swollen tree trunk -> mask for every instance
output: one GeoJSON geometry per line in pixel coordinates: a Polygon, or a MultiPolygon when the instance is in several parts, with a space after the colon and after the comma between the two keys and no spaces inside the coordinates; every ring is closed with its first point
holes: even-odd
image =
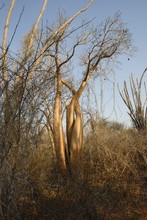
{"type": "Polygon", "coordinates": [[[61,78],[60,73],[57,73],[57,88],[54,107],[54,134],[55,148],[57,160],[57,162],[61,170],[64,171],[75,167],[76,164],[78,164],[79,159],[81,155],[82,150],[83,134],[83,115],[79,105],[79,92],[77,92],[67,83],[62,81],[61,78]],[[67,143],[67,147],[66,147],[63,129],[62,125],[61,112],[61,99],[62,85],[63,83],[72,91],[73,95],[73,97],[70,103],[66,108],[66,131],[67,143]]]}
{"type": "Polygon", "coordinates": [[[72,92],[72,96],[73,95],[69,105],[66,108],[66,128],[67,146],[67,155],[70,168],[71,168],[77,164],[81,155],[82,150],[83,138],[83,114],[80,107],[79,103],[79,99],[82,93],[84,87],[78,89],[78,91],[75,90],[67,81],[63,80],[62,79],[62,83],[72,92]]]}
{"type": "Polygon", "coordinates": [[[63,84],[71,91],[73,95],[70,103],[66,108],[66,132],[67,140],[68,158],[69,164],[71,167],[72,168],[79,164],[78,163],[78,162],[81,156],[82,151],[83,139],[83,114],[80,107],[79,102],[79,98],[81,97],[82,93],[83,92],[92,73],[92,71],[87,71],[87,73],[80,86],[78,90],[76,92],[74,89],[69,83],[63,80],[62,81],[63,84]]]}
{"type": "Polygon", "coordinates": [[[54,108],[54,121],[53,125],[54,129],[54,137],[55,149],[57,161],[57,163],[61,171],[65,171],[66,169],[66,152],[65,141],[63,129],[62,125],[61,112],[61,108],[60,106],[61,102],[61,98],[62,84],[61,79],[59,74],[58,72],[57,79],[57,90],[55,99],[54,108]]]}
{"type": "Polygon", "coordinates": [[[83,92],[92,73],[92,71],[90,70],[88,70],[86,75],[77,91],[74,90],[71,85],[64,81],[62,81],[71,91],[74,94],[70,103],[67,107],[66,122],[66,129],[67,141],[69,160],[72,167],[78,164],[82,151],[83,139],[83,114],[80,107],[79,102],[79,100],[83,92]]]}
{"type": "MultiPolygon", "coordinates": [[[[74,165],[76,165],[79,159],[80,153],[82,149],[83,129],[83,122],[82,112],[79,105],[79,100],[87,84],[93,73],[97,73],[99,75],[101,71],[101,63],[103,72],[103,62],[108,61],[113,62],[113,56],[115,59],[119,55],[123,53],[128,53],[126,47],[127,49],[131,45],[130,38],[129,34],[127,29],[123,27],[123,24],[120,19],[118,14],[111,19],[107,19],[104,24],[104,28],[100,29],[97,33],[101,33],[97,37],[94,30],[92,29],[93,32],[88,34],[84,40],[79,38],[76,44],[73,45],[72,52],[67,52],[66,58],[63,54],[62,43],[66,37],[70,35],[66,30],[73,20],[81,13],[85,10],[91,5],[93,1],[91,0],[85,8],[74,15],[63,24],[60,27],[57,31],[53,33],[49,40],[40,52],[42,54],[46,49],[52,45],[53,36],[57,36],[55,43],[55,53],[52,54],[55,60],[55,68],[56,66],[55,75],[57,78],[57,89],[54,108],[54,130],[55,146],[57,158],[58,163],[62,168],[67,169],[67,162],[71,165],[71,169],[74,165]],[[61,79],[62,72],[66,66],[71,60],[75,54],[75,50],[78,45],[83,45],[83,40],[84,43],[89,45],[85,56],[83,56],[82,61],[85,65],[84,77],[80,84],[79,88],[75,91],[68,83],[61,79]],[[65,144],[61,116],[61,111],[60,109],[61,101],[62,83],[72,92],[72,97],[70,103],[65,110],[67,111],[66,118],[66,127],[67,145],[67,149],[65,144]],[[67,150],[68,161],[66,155],[66,148],[67,150]],[[95,39],[94,41],[90,39],[95,39]]],[[[37,62],[41,61],[37,60],[37,62]]]]}
{"type": "Polygon", "coordinates": [[[67,140],[68,152],[69,159],[71,167],[72,167],[79,163],[78,162],[81,154],[82,149],[83,135],[83,115],[78,102],[76,104],[74,98],[69,105],[67,107],[66,127],[67,140]]]}

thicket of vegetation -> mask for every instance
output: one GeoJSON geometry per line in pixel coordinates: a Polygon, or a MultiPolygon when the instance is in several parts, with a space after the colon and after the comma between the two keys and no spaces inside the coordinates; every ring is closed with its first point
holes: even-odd
{"type": "Polygon", "coordinates": [[[133,129],[126,129],[116,123],[111,123],[102,120],[97,122],[94,131],[90,129],[84,140],[84,152],[80,161],[72,176],[63,176],[57,169],[49,139],[46,133],[41,136],[40,141],[37,147],[30,150],[26,160],[23,154],[10,154],[7,158],[7,168],[1,177],[1,202],[3,219],[81,219],[122,219],[142,220],[146,219],[147,214],[146,209],[146,184],[147,180],[146,171],[146,147],[147,137],[138,133],[133,129]]]}
{"type": "Polygon", "coordinates": [[[147,138],[146,133],[146,100],[142,104],[141,97],[141,85],[145,70],[139,83],[135,84],[131,77],[131,88],[134,106],[129,95],[126,83],[124,83],[124,91],[120,93],[129,111],[134,127],[126,128],[117,122],[111,122],[91,115],[84,128],[85,119],[80,104],[80,98],[90,78],[93,77],[97,80],[101,74],[106,74],[107,67],[113,68],[119,56],[125,54],[130,54],[133,49],[131,42],[131,36],[121,19],[120,13],[116,13],[113,17],[108,18],[101,24],[95,27],[91,22],[83,22],[77,27],[72,27],[72,21],[91,6],[92,0],[82,9],[69,18],[60,14],[55,25],[40,29],[39,23],[46,7],[47,0],[44,1],[41,11],[32,28],[24,37],[20,51],[16,54],[10,50],[15,35],[21,19],[21,14],[11,39],[9,39],[9,27],[12,13],[16,0],[12,0],[6,18],[0,55],[0,165],[0,219],[4,220],[17,219],[40,219],[84,219],[122,219],[143,220],[147,218],[146,205],[147,200],[146,189],[147,178],[146,173],[147,154],[146,149],[147,138]],[[79,62],[79,69],[82,74],[76,82],[73,74],[75,62],[79,62]]]}

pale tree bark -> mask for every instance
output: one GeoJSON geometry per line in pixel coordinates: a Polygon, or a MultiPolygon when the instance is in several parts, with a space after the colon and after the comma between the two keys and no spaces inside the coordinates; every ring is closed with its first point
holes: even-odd
{"type": "MultiPolygon", "coordinates": [[[[21,104],[22,98],[27,86],[27,85],[30,81],[39,65],[41,64],[43,59],[46,52],[51,46],[56,45],[56,39],[60,35],[62,36],[74,19],[82,13],[88,9],[93,2],[95,0],[90,0],[88,4],[85,7],[78,11],[68,19],[50,35],[42,47],[36,54],[32,54],[33,44],[35,40],[36,32],[38,28],[40,21],[45,9],[47,4],[47,0],[44,0],[43,6],[37,19],[31,30],[28,35],[28,44],[26,45],[27,49],[26,53],[24,55],[23,61],[18,62],[18,64],[20,64],[19,74],[16,75],[14,86],[14,90],[18,90],[19,88],[19,96],[16,101],[18,105],[18,109],[21,104]],[[26,70],[25,65],[26,65],[28,61],[32,59],[32,56],[36,57],[33,60],[31,65],[29,65],[29,68],[26,73],[26,70]]],[[[57,84],[56,95],[54,105],[54,134],[55,148],[57,159],[59,165],[63,170],[66,169],[66,148],[64,134],[62,125],[61,110],[61,101],[62,85],[60,71],[60,64],[58,64],[58,57],[56,57],[56,64],[57,68],[56,73],[56,78],[57,84]]],[[[3,67],[5,67],[6,61],[6,52],[7,48],[6,47],[8,32],[8,27],[12,10],[14,6],[16,0],[12,0],[10,8],[8,12],[4,33],[3,42],[3,67]]],[[[5,81],[9,78],[8,77],[6,70],[4,70],[3,73],[3,77],[5,81]]]]}
{"type": "Polygon", "coordinates": [[[78,159],[80,158],[82,150],[83,138],[83,114],[80,107],[78,97],[77,99],[77,94],[78,94],[75,90],[69,83],[64,80],[62,80],[62,83],[71,91],[73,96],[71,100],[69,105],[66,108],[66,128],[67,146],[67,153],[70,169],[74,167],[76,166],[74,165],[78,165],[78,159]]]}
{"type": "MultiPolygon", "coordinates": [[[[62,87],[61,68],[64,63],[59,60],[58,53],[58,49],[59,43],[67,28],[72,21],[80,14],[86,10],[91,5],[93,1],[90,1],[87,5],[86,7],[79,11],[59,27],[59,29],[53,33],[50,40],[52,40],[59,32],[60,36],[56,41],[55,64],[56,62],[56,82],[57,80],[56,89],[56,93],[54,107],[54,124],[53,122],[54,128],[54,136],[55,148],[57,160],[57,162],[59,166],[62,171],[66,171],[69,167],[70,166],[69,164],[70,162],[68,157],[68,152],[70,154],[70,145],[69,143],[71,142],[70,138],[72,138],[72,149],[76,148],[75,143],[78,142],[76,137],[75,142],[73,140],[73,132],[71,131],[70,126],[73,126],[74,130],[74,137],[76,132],[76,130],[79,122],[79,116],[78,109],[77,105],[75,110],[75,104],[72,103],[67,114],[69,115],[70,119],[67,124],[67,131],[68,129],[67,134],[68,133],[72,132],[72,135],[68,134],[67,136],[67,140],[68,146],[66,146],[65,139],[65,137],[63,129],[61,113],[61,103],[62,87]],[[78,119],[74,121],[74,112],[76,112],[76,119],[78,119]],[[73,125],[73,124],[74,122],[77,122],[73,125]],[[66,151],[68,147],[68,151],[66,151]]],[[[72,150],[73,155],[74,155],[76,151],[72,150]]],[[[79,140],[82,140],[82,138],[79,138],[79,140]]],[[[46,47],[48,45],[48,41],[47,43],[46,47]]],[[[66,60],[65,63],[67,62],[66,60]]]]}
{"type": "Polygon", "coordinates": [[[61,114],[61,94],[62,84],[60,76],[58,74],[57,79],[57,90],[55,99],[54,108],[54,124],[53,122],[54,130],[54,136],[55,148],[57,160],[57,163],[62,171],[65,171],[66,169],[66,154],[65,141],[63,129],[62,125],[61,114]]]}
{"type": "Polygon", "coordinates": [[[44,0],[44,2],[41,9],[40,13],[35,23],[32,28],[31,35],[29,41],[28,47],[27,48],[27,52],[26,56],[29,56],[29,54],[31,51],[33,45],[34,39],[36,35],[36,32],[38,28],[38,26],[40,22],[46,8],[48,0],[44,0]]]}
{"type": "Polygon", "coordinates": [[[4,120],[6,128],[7,130],[10,123],[11,125],[12,123],[12,117],[11,119],[12,112],[10,96],[9,91],[9,85],[7,65],[7,55],[9,48],[10,44],[9,46],[7,42],[8,40],[8,36],[9,28],[11,17],[15,3],[15,0],[12,0],[10,5],[8,11],[6,18],[3,34],[2,49],[2,73],[3,87],[5,91],[4,94],[4,104],[3,102],[4,108],[4,120]]]}
{"type": "MultiPolygon", "coordinates": [[[[84,77],[79,87],[76,91],[66,82],[63,79],[62,82],[65,86],[69,88],[73,95],[72,96],[70,104],[67,107],[66,123],[66,127],[67,143],[70,161],[71,166],[76,164],[79,159],[82,149],[83,129],[83,117],[81,109],[80,110],[79,100],[89,80],[93,74],[97,72],[100,73],[101,69],[100,64],[106,60],[110,62],[122,53],[127,53],[127,49],[130,45],[130,37],[127,29],[123,29],[123,25],[119,19],[119,14],[116,14],[113,19],[109,19],[105,22],[102,30],[96,34],[96,38],[94,33],[95,42],[92,43],[87,53],[83,59],[85,66],[85,70],[84,77]],[[120,23],[119,27],[120,29],[119,31],[118,27],[119,22],[120,23]],[[114,32],[117,34],[112,36],[114,32]]],[[[93,34],[91,31],[91,35],[93,34]]]]}
{"type": "Polygon", "coordinates": [[[67,130],[67,135],[68,151],[69,159],[71,167],[75,167],[75,165],[78,165],[78,162],[80,158],[82,152],[83,136],[83,114],[80,107],[78,102],[74,104],[72,101],[67,107],[67,116],[66,120],[67,130]]]}
{"type": "MultiPolygon", "coordinates": [[[[96,29],[85,27],[85,33],[80,34],[76,41],[66,54],[61,50],[65,38],[67,39],[73,31],[73,29],[70,30],[69,27],[76,17],[78,16],[90,7],[94,0],[92,0],[82,9],[77,12],[68,19],[62,22],[60,26],[50,33],[46,40],[43,39],[36,49],[35,46],[35,37],[38,29],[39,23],[47,4],[47,0],[44,0],[43,6],[35,23],[28,35],[28,49],[24,55],[22,62],[18,62],[19,68],[19,72],[14,88],[21,86],[21,92],[16,100],[19,108],[25,90],[28,84],[32,82],[33,77],[37,77],[38,69],[48,72],[45,68],[47,58],[53,59],[51,71],[56,80],[55,87],[55,95],[54,106],[53,127],[54,143],[57,161],[58,164],[62,171],[66,171],[69,165],[74,166],[78,160],[82,151],[83,129],[83,114],[80,105],[80,98],[89,80],[95,72],[99,76],[101,69],[100,64],[105,62],[105,60],[111,61],[115,60],[117,56],[126,52],[126,48],[130,45],[130,39],[128,35],[127,29],[125,29],[119,19],[119,15],[117,15],[111,19],[107,19],[105,23],[100,27],[96,27],[96,29]],[[64,72],[72,59],[74,57],[78,46],[86,47],[86,49],[83,53],[82,59],[80,60],[83,66],[84,74],[78,89],[74,90],[72,86],[68,82],[63,80],[64,76],[64,72]],[[65,136],[62,121],[62,112],[63,84],[72,92],[72,96],[68,106],[66,108],[66,138],[65,136]],[[35,52],[31,52],[33,48],[35,52]]],[[[5,41],[3,44],[6,51],[5,41]]],[[[81,25],[82,29],[85,25],[81,25]]],[[[80,28],[74,29],[79,30],[80,28]]]]}
{"type": "Polygon", "coordinates": [[[15,0],[12,0],[7,14],[6,19],[4,30],[3,35],[2,50],[2,73],[4,82],[7,82],[8,80],[8,75],[6,67],[6,63],[7,55],[8,47],[7,43],[8,35],[9,25],[13,9],[15,4],[15,0]]]}
{"type": "MultiPolygon", "coordinates": [[[[15,168],[16,163],[19,167],[19,162],[22,158],[22,165],[25,160],[27,152],[34,145],[31,141],[36,131],[36,125],[41,123],[40,112],[36,109],[39,109],[41,101],[36,100],[36,96],[35,91],[39,91],[36,89],[40,85],[40,94],[42,92],[39,80],[38,75],[41,68],[41,74],[48,73],[48,69],[44,69],[43,59],[47,50],[52,46],[56,46],[56,40],[69,26],[73,20],[90,6],[94,0],[90,1],[87,6],[80,10],[72,16],[52,33],[44,44],[40,44],[37,50],[34,46],[35,38],[39,24],[48,0],[44,0],[43,6],[35,24],[28,35],[28,41],[26,53],[19,57],[14,55],[14,57],[10,56],[9,45],[7,47],[8,30],[11,14],[14,6],[15,0],[12,0],[10,8],[7,16],[2,46],[2,73],[4,85],[8,85],[9,95],[7,100],[4,104],[4,95],[1,97],[3,104],[1,117],[3,133],[2,141],[3,141],[4,154],[1,172],[5,166],[4,160],[7,162],[9,155],[14,163],[10,165],[15,168]],[[19,152],[24,153],[19,159],[19,152]],[[7,69],[7,62],[9,65],[9,69],[7,69]],[[10,59],[6,59],[8,55],[10,59]],[[37,77],[37,81],[33,79],[37,77]],[[40,120],[36,120],[38,116],[40,120]],[[15,63],[15,66],[11,65],[15,63]],[[3,123],[4,119],[6,123],[3,123]]],[[[61,106],[62,90],[63,84],[61,78],[60,65],[58,57],[56,57],[56,93],[54,105],[54,140],[57,162],[61,171],[67,171],[66,147],[62,123],[61,110],[62,112],[61,106]]],[[[73,137],[77,137],[77,126],[81,120],[79,116],[81,112],[77,105],[74,108],[74,122],[72,138],[73,147],[72,155],[77,145],[76,139],[73,137]]],[[[7,218],[11,218],[8,205],[14,204],[15,199],[12,201],[5,204],[5,200],[1,200],[1,208],[7,210],[7,218]]],[[[11,167],[7,173],[8,175],[3,174],[9,178],[6,180],[13,189],[13,181],[15,177],[15,172],[11,174],[11,167]]],[[[6,192],[5,181],[2,189],[4,196],[6,192]]],[[[4,87],[3,95],[7,93],[4,87]]],[[[8,194],[8,200],[11,199],[8,194]]],[[[4,211],[3,209],[1,215],[3,215],[4,211]]],[[[49,53],[47,57],[51,57],[49,53]]],[[[33,139],[34,143],[37,140],[33,139]]],[[[49,88],[48,91],[47,89],[49,97],[49,88]]],[[[80,134],[79,130],[78,134],[80,134]]]]}
{"type": "Polygon", "coordinates": [[[61,72],[59,56],[58,52],[59,48],[59,43],[61,38],[64,33],[65,32],[63,32],[56,41],[55,50],[55,56],[56,72],[55,70],[56,78],[56,92],[54,104],[54,115],[53,128],[54,134],[55,150],[56,154],[57,164],[59,168],[62,172],[66,171],[66,150],[64,134],[62,123],[61,112],[61,103],[62,91],[62,87],[61,72]]]}
{"type": "Polygon", "coordinates": [[[62,32],[67,29],[74,19],[80,15],[82,13],[87,10],[94,1],[95,0],[91,0],[85,7],[77,12],[66,21],[58,28],[57,28],[47,40],[42,48],[39,52],[36,58],[29,71],[28,76],[28,81],[31,78],[35,70],[41,62],[44,56],[44,54],[48,49],[49,48],[53,45],[54,45],[56,36],[62,32]]]}
{"type": "Polygon", "coordinates": [[[73,168],[78,165],[78,162],[80,158],[82,153],[83,137],[83,114],[79,104],[79,100],[84,90],[93,71],[94,70],[89,70],[86,75],[86,76],[83,80],[78,90],[76,92],[67,82],[63,81],[61,82],[65,85],[72,91],[73,95],[73,96],[70,103],[66,108],[66,129],[67,141],[67,145],[69,161],[71,168],[73,168]]]}
{"type": "MultiPolygon", "coordinates": [[[[27,35],[28,36],[24,36],[27,38],[26,41],[25,46],[24,44],[25,54],[23,50],[22,53],[23,51],[22,57],[23,55],[23,63],[21,60],[21,67],[19,71],[19,75],[16,77],[15,82],[15,86],[19,85],[20,84],[25,72],[25,70],[24,66],[26,62],[27,62],[29,58],[32,58],[33,44],[34,43],[38,28],[39,25],[42,17],[46,8],[48,0],[44,0],[43,4],[37,19],[36,20],[34,24],[31,29],[27,35]]],[[[29,75],[31,74],[28,74],[27,81],[29,81],[30,77],[29,75]]],[[[35,57],[35,54],[34,55],[35,57]]]]}

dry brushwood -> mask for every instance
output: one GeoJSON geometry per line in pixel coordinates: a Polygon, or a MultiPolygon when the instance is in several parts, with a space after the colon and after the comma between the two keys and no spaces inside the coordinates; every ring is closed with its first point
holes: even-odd
{"type": "Polygon", "coordinates": [[[143,78],[147,70],[147,67],[142,74],[139,82],[137,78],[135,83],[132,73],[129,79],[130,81],[131,94],[129,94],[127,86],[126,81],[124,81],[124,86],[123,91],[120,91],[119,86],[118,88],[122,99],[127,107],[129,111],[128,113],[131,118],[132,121],[134,126],[138,131],[142,131],[146,132],[147,128],[147,95],[146,84],[144,81],[145,95],[145,100],[143,103],[142,98],[141,90],[142,91],[143,78]]]}

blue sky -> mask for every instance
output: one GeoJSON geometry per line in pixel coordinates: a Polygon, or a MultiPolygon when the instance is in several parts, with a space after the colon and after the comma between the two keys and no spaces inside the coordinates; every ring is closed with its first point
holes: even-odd
{"type": "MultiPolygon", "coordinates": [[[[112,16],[117,10],[121,11],[122,15],[122,19],[126,24],[132,34],[133,39],[133,43],[138,49],[135,55],[128,61],[128,57],[121,57],[121,64],[115,72],[115,81],[119,83],[121,88],[124,80],[128,81],[129,76],[132,72],[135,77],[139,77],[143,71],[147,66],[147,28],[145,24],[147,20],[147,1],[145,0],[95,0],[91,7],[76,20],[75,24],[79,22],[83,18],[87,19],[91,19],[95,17],[95,23],[98,23],[104,20],[108,16],[112,16]]],[[[10,31],[9,36],[13,33],[14,28],[17,23],[20,14],[23,6],[25,6],[23,16],[13,43],[13,48],[16,50],[20,42],[21,38],[29,29],[35,20],[40,10],[43,0],[16,0],[16,4],[14,9],[10,27],[10,31]]],[[[104,86],[104,112],[104,116],[107,117],[111,116],[112,119],[116,119],[120,121],[128,123],[129,119],[127,114],[127,110],[124,105],[118,93],[116,87],[116,94],[115,105],[117,116],[113,109],[114,104],[112,98],[110,102],[107,101],[114,95],[110,94],[113,90],[112,85],[107,82],[104,86]]],[[[69,16],[87,4],[88,0],[49,0],[46,10],[43,17],[43,22],[46,22],[47,19],[49,23],[55,22],[58,11],[59,8],[64,9],[69,16]]],[[[10,0],[6,0],[4,8],[0,10],[0,25],[2,31],[6,14],[10,3],[10,0]]],[[[97,95],[99,96],[99,88],[96,88],[97,95]]],[[[114,80],[114,78],[110,76],[110,79],[114,80]]],[[[0,42],[2,37],[0,33],[0,42]]],[[[3,1],[0,1],[1,5],[3,1]]]]}

